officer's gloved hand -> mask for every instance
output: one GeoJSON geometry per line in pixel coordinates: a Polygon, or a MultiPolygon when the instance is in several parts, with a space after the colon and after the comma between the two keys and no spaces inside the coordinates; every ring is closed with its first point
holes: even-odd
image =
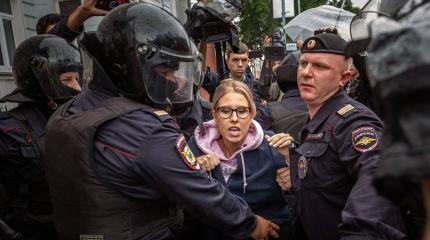
{"type": "Polygon", "coordinates": [[[204,171],[208,171],[208,172],[212,170],[217,166],[218,166],[220,162],[219,157],[213,154],[207,154],[209,155],[204,155],[196,158],[197,161],[200,166],[204,171]]]}
{"type": "Polygon", "coordinates": [[[279,236],[277,232],[279,230],[279,226],[257,215],[255,215],[257,224],[251,234],[251,238],[255,239],[256,240],[266,240],[270,236],[274,238],[278,238],[279,236]]]}

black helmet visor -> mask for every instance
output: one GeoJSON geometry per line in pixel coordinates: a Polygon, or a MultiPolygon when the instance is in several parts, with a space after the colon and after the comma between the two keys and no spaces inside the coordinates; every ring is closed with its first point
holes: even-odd
{"type": "Polygon", "coordinates": [[[184,55],[175,53],[167,49],[157,49],[149,61],[147,58],[146,49],[146,45],[138,47],[137,50],[141,73],[147,95],[153,102],[160,104],[172,104],[192,102],[193,100],[193,85],[199,82],[201,78],[201,61],[198,57],[197,52],[192,55],[184,55]]]}
{"type": "Polygon", "coordinates": [[[59,38],[48,38],[41,41],[39,54],[30,59],[32,70],[46,96],[51,99],[67,99],[75,95],[82,90],[82,64],[80,54],[77,48],[68,43],[66,40],[59,38]]]}

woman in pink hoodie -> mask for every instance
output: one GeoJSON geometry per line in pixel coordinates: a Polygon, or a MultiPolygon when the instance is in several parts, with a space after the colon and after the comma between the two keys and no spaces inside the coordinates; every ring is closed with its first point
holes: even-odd
{"type": "MultiPolygon", "coordinates": [[[[241,82],[232,80],[224,80],[215,91],[212,110],[213,120],[203,123],[204,131],[197,127],[194,133],[194,137],[190,139],[189,146],[203,168],[209,172],[209,176],[224,185],[234,194],[247,202],[253,212],[281,226],[280,235],[281,239],[290,233],[290,216],[287,202],[283,190],[290,188],[290,179],[288,166],[289,154],[289,146],[293,141],[291,136],[283,133],[274,135],[270,132],[265,132],[257,122],[252,119],[256,113],[256,108],[249,88],[241,82]]],[[[203,239],[228,239],[220,232],[216,232],[209,226],[204,226],[204,235],[203,239]]]]}

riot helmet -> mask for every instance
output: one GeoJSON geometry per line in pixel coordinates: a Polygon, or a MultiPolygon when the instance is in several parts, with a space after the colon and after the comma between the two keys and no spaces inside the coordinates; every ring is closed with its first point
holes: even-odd
{"type": "MultiPolygon", "coordinates": [[[[413,208],[420,208],[414,193],[416,186],[422,179],[430,176],[428,169],[430,154],[430,120],[428,94],[430,90],[430,83],[428,79],[430,72],[430,55],[428,50],[427,43],[430,39],[430,0],[410,0],[399,9],[390,17],[379,17],[370,22],[367,27],[368,33],[367,43],[363,45],[352,43],[350,49],[353,53],[364,49],[366,54],[365,61],[367,73],[372,91],[376,97],[380,113],[384,120],[384,136],[382,140],[382,160],[374,176],[374,183],[380,194],[388,198],[409,211],[407,215],[418,220],[417,214],[409,212],[412,202],[413,208]]],[[[419,232],[413,229],[408,235],[412,236],[419,232]]],[[[423,213],[422,208],[417,212],[423,213]]]]}
{"type": "Polygon", "coordinates": [[[282,92],[286,92],[288,90],[293,88],[297,88],[297,70],[299,65],[299,61],[301,56],[301,51],[295,51],[290,53],[284,58],[284,59],[281,64],[276,70],[277,82],[279,87],[282,92]]]}
{"type": "MultiPolygon", "coordinates": [[[[353,44],[350,44],[348,51],[353,55],[358,53],[362,50],[366,49],[368,45],[370,36],[370,23],[378,18],[383,16],[388,17],[395,17],[399,14],[401,7],[405,5],[409,0],[369,0],[363,8],[359,13],[355,15],[350,24],[350,33],[353,44]]],[[[366,55],[363,51],[362,55],[366,55]]]]}
{"type": "Polygon", "coordinates": [[[202,7],[209,8],[220,16],[228,21],[232,21],[238,14],[240,9],[241,9],[241,0],[201,0],[197,2],[197,5],[202,7]]]}
{"type": "Polygon", "coordinates": [[[96,32],[84,35],[80,40],[80,44],[86,54],[94,60],[93,66],[98,66],[105,73],[103,77],[93,76],[89,86],[106,88],[115,93],[158,108],[164,108],[169,111],[173,104],[193,102],[193,84],[200,81],[201,61],[198,57],[198,51],[181,24],[174,16],[157,6],[150,3],[132,3],[122,5],[109,12],[100,23],[96,32]]]}
{"type": "Polygon", "coordinates": [[[54,105],[63,103],[81,91],[82,85],[81,79],[82,71],[82,64],[79,50],[64,39],[53,35],[44,34],[28,38],[18,46],[14,53],[12,65],[13,73],[16,81],[17,89],[11,94],[4,97],[2,101],[18,102],[39,101],[48,101],[54,105]]]}

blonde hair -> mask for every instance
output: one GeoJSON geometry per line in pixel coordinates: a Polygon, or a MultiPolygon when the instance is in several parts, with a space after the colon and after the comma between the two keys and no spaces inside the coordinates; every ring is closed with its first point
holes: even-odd
{"type": "Polygon", "coordinates": [[[234,80],[230,78],[227,79],[223,80],[222,80],[218,87],[216,88],[213,99],[213,109],[214,111],[218,107],[218,103],[221,98],[228,93],[239,93],[243,95],[247,101],[251,110],[252,113],[256,113],[256,108],[251,91],[247,85],[239,81],[234,80]]]}

